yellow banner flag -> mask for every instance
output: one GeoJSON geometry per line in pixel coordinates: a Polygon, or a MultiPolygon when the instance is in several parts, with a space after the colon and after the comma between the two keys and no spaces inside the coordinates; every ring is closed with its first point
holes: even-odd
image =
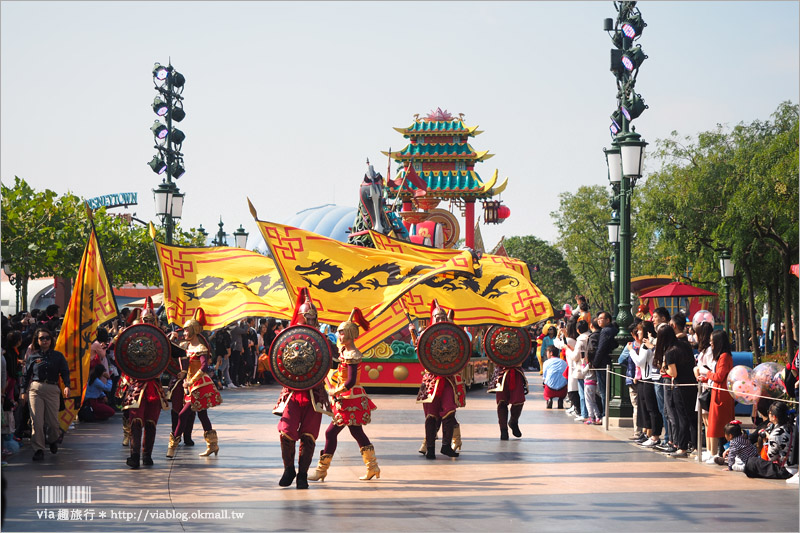
{"type": "MultiPolygon", "coordinates": [[[[320,321],[336,325],[347,320],[353,308],[359,307],[367,320],[373,321],[388,309],[393,309],[392,316],[402,312],[402,306],[396,304],[401,296],[415,287],[433,280],[443,280],[457,275],[470,278],[474,275],[475,259],[469,251],[454,254],[443,261],[427,262],[395,252],[350,245],[301,229],[256,219],[260,230],[271,251],[288,291],[294,301],[301,288],[308,287],[320,321]]],[[[359,338],[358,344],[363,346],[364,342],[359,338]]]]}
{"type": "MultiPolygon", "coordinates": [[[[455,322],[462,325],[498,324],[515,327],[525,326],[545,319],[553,314],[552,307],[549,301],[530,280],[529,271],[525,263],[517,259],[497,255],[483,254],[480,259],[481,275],[473,277],[457,277],[453,279],[434,279],[416,287],[403,298],[410,315],[418,317],[429,317],[431,301],[435,298],[444,308],[455,310],[455,322]]],[[[434,248],[398,240],[370,230],[370,235],[377,248],[401,254],[405,257],[432,264],[441,264],[464,252],[458,250],[434,248]]]]}
{"type": "Polygon", "coordinates": [[[270,316],[283,319],[292,319],[293,301],[288,294],[272,259],[256,252],[240,248],[224,247],[192,247],[169,246],[154,240],[164,287],[164,302],[169,322],[181,325],[194,316],[196,309],[202,306],[207,320],[206,328],[210,330],[225,326],[237,320],[251,316],[270,316]]]}
{"type": "Polygon", "coordinates": [[[62,431],[66,432],[75,417],[82,402],[88,382],[90,361],[90,347],[96,336],[97,327],[119,315],[111,286],[109,283],[94,229],[92,228],[80,265],[55,348],[66,357],[70,373],[70,398],[65,401],[66,409],[59,413],[59,424],[62,431]]]}

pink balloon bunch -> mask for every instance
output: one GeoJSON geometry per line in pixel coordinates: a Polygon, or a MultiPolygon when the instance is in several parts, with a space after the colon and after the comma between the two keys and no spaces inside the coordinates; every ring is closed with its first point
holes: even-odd
{"type": "Polygon", "coordinates": [[[783,398],[787,392],[781,374],[782,369],[777,363],[771,362],[766,362],[760,364],[753,369],[752,375],[753,379],[760,388],[760,395],[778,399],[783,398]]]}
{"type": "Polygon", "coordinates": [[[701,322],[707,322],[714,326],[715,322],[713,314],[707,310],[698,310],[694,315],[692,321],[692,326],[696,329],[701,322]]]}
{"type": "Polygon", "coordinates": [[[751,405],[757,402],[757,397],[760,393],[760,387],[753,378],[752,369],[744,365],[737,365],[730,370],[727,379],[727,387],[734,400],[745,405],[751,405]]]}

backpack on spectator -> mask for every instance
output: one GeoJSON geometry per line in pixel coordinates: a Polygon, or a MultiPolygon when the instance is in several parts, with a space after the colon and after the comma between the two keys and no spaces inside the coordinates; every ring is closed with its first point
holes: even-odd
{"type": "Polygon", "coordinates": [[[95,417],[94,412],[88,401],[82,405],[77,414],[79,421],[84,422],[95,422],[95,417]]]}
{"type": "Polygon", "coordinates": [[[599,341],[600,335],[600,331],[590,333],[587,340],[587,344],[586,359],[590,364],[594,359],[595,353],[597,349],[599,341]]]}

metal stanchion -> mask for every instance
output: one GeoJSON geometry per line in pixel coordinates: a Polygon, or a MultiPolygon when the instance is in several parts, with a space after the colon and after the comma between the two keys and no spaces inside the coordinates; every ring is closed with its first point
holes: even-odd
{"type": "MultiPolygon", "coordinates": [[[[696,455],[696,460],[699,464],[702,462],[703,438],[703,428],[702,407],[698,405],[697,418],[697,432],[696,455]]],[[[698,389],[698,398],[702,391],[702,383],[698,381],[697,385],[698,389]]]]}
{"type": "Polygon", "coordinates": [[[611,365],[609,364],[606,368],[605,392],[605,396],[604,415],[605,421],[604,425],[607,432],[609,428],[609,420],[610,386],[610,382],[612,374],[611,371],[611,365]]]}

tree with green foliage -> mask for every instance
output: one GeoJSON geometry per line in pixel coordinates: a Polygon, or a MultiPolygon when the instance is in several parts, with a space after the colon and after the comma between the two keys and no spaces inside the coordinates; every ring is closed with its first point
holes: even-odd
{"type": "MultiPolygon", "coordinates": [[[[11,188],[2,183],[2,246],[3,260],[21,280],[23,310],[27,308],[27,283],[29,279],[52,276],[71,280],[76,274],[89,234],[90,226],[84,200],[70,193],[59,196],[56,192],[48,189],[41,191],[34,190],[25,180],[15,177],[15,184],[11,188]]],[[[112,284],[118,287],[128,282],[157,285],[161,282],[153,244],[146,227],[131,225],[121,218],[107,213],[104,207],[94,212],[93,217],[98,239],[112,284]]],[[[203,246],[203,238],[195,229],[185,232],[177,229],[175,241],[179,244],[191,246],[203,246]]]]}
{"type": "MultiPolygon", "coordinates": [[[[742,289],[747,291],[747,318],[735,326],[740,347],[746,342],[745,330],[755,331],[757,305],[769,299],[776,309],[779,291],[783,303],[781,307],[784,322],[791,325],[791,306],[796,304],[797,280],[790,276],[789,266],[798,262],[798,107],[786,101],[780,105],[770,120],[739,124],[730,131],[718,124],[714,130],[700,133],[696,138],[688,137],[680,138],[675,131],[669,139],[657,141],[656,159],[662,162],[660,170],[650,175],[643,189],[636,225],[638,237],[650,245],[654,256],[662,261],[670,271],[697,284],[721,291],[721,279],[717,264],[721,250],[731,250],[736,267],[733,295],[739,300],[742,289]]],[[[792,343],[792,329],[787,327],[788,343],[792,343]]]]}
{"type": "Polygon", "coordinates": [[[509,256],[524,261],[528,266],[532,280],[542,292],[546,296],[552,300],[555,306],[565,303],[571,303],[576,292],[577,288],[574,276],[568,264],[560,250],[535,236],[516,236],[504,239],[504,246],[509,256]]]}
{"type": "Polygon", "coordinates": [[[591,307],[596,311],[613,309],[613,288],[610,280],[612,249],[608,242],[607,223],[610,217],[609,210],[610,193],[601,185],[579,187],[575,192],[562,192],[559,196],[559,209],[550,214],[559,232],[559,239],[557,245],[562,251],[576,281],[578,292],[587,296],[591,307]]]}

